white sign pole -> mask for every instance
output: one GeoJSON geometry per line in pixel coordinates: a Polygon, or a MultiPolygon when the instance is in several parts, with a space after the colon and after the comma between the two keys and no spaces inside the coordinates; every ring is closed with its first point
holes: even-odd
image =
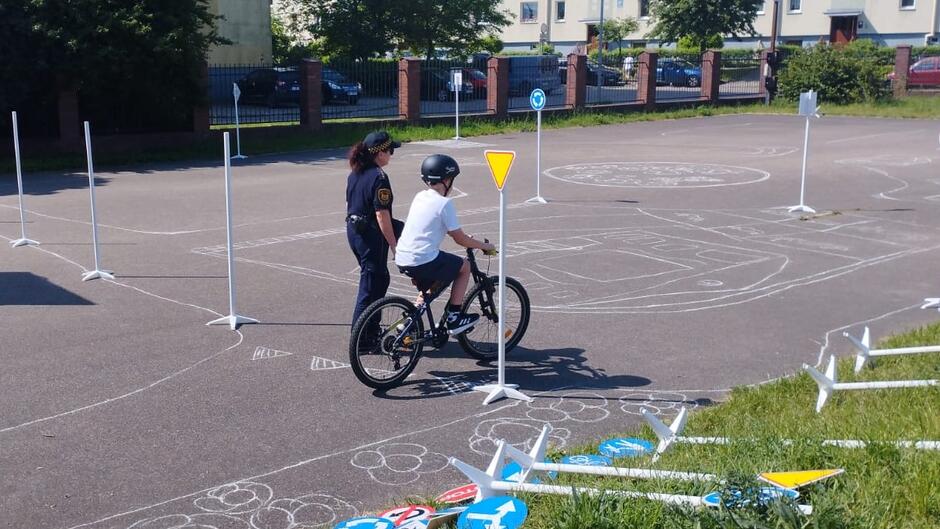
{"type": "Polygon", "coordinates": [[[236,134],[237,154],[231,158],[238,159],[243,159],[247,157],[241,154],[240,145],[240,131],[238,107],[241,91],[237,84],[238,83],[233,83],[233,94],[235,105],[235,118],[236,134]]]}
{"type": "Polygon", "coordinates": [[[260,323],[258,320],[237,315],[235,311],[235,300],[234,259],[232,231],[231,188],[231,180],[230,145],[229,132],[223,132],[225,185],[226,189],[226,221],[227,243],[228,279],[229,293],[229,315],[210,321],[205,325],[219,325],[228,324],[231,330],[236,330],[240,324],[260,323]]]}
{"type": "MultiPolygon", "coordinates": [[[[682,436],[681,434],[688,417],[688,410],[683,407],[671,425],[667,426],[645,408],[640,411],[660,441],[651,462],[656,462],[662,453],[666,451],[675,443],[706,445],[704,444],[727,445],[744,440],[724,437],[704,437],[682,436]]],[[[895,441],[886,443],[901,448],[927,450],[940,450],[940,441],[895,441]]],[[[864,448],[868,446],[868,442],[860,440],[823,440],[820,445],[851,449],[864,448]]],[[[778,439],[785,446],[789,446],[798,442],[791,439],[778,439]]]]}
{"type": "Polygon", "coordinates": [[[940,380],[935,379],[919,380],[883,381],[840,383],[836,380],[835,356],[831,356],[825,374],[821,373],[813,367],[806,364],[802,366],[817,384],[819,391],[815,410],[818,414],[833,392],[838,391],[874,389],[890,389],[935,386],[940,385],[940,380]]]}
{"type": "Polygon", "coordinates": [[[16,240],[10,241],[11,247],[17,247],[27,245],[39,245],[39,242],[32,240],[27,237],[26,230],[25,211],[23,203],[23,189],[20,148],[19,143],[17,114],[14,110],[12,113],[12,122],[17,180],[18,188],[18,195],[21,226],[21,238],[16,240]]]}
{"type": "Polygon", "coordinates": [[[459,94],[462,87],[462,71],[452,71],[452,83],[455,96],[455,137],[452,139],[460,140],[459,129],[459,94]]]}
{"type": "Polygon", "coordinates": [[[794,212],[817,213],[814,209],[806,205],[805,200],[805,191],[806,171],[808,154],[810,121],[811,117],[818,117],[818,112],[816,92],[811,90],[801,94],[799,112],[806,118],[804,138],[804,145],[802,163],[801,182],[800,201],[799,205],[790,207],[788,212],[794,212]]]}
{"type": "Polygon", "coordinates": [[[89,121],[84,121],[84,130],[89,184],[91,216],[95,269],[91,271],[87,271],[83,273],[82,281],[86,281],[100,278],[107,279],[114,279],[113,271],[107,270],[102,270],[100,266],[99,256],[98,233],[96,219],[95,190],[95,180],[92,153],[90,130],[89,121]]]}
{"type": "Polygon", "coordinates": [[[541,114],[546,102],[546,97],[544,93],[541,89],[534,89],[530,95],[530,105],[532,109],[536,111],[537,122],[536,139],[536,173],[537,191],[536,196],[526,201],[528,203],[533,203],[546,204],[547,200],[542,197],[540,191],[540,179],[541,171],[540,167],[541,157],[541,114]]]}
{"type": "Polygon", "coordinates": [[[843,336],[849,339],[855,346],[858,351],[854,368],[854,373],[859,373],[869,361],[871,357],[916,354],[936,353],[940,352],[940,345],[907,347],[886,349],[872,349],[870,346],[870,335],[869,328],[866,326],[861,339],[858,339],[852,336],[846,331],[843,332],[843,336]]]}

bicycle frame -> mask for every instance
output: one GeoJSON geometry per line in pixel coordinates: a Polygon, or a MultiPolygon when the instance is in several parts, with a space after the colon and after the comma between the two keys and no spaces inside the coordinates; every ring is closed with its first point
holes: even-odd
{"type": "MultiPolygon", "coordinates": [[[[423,299],[422,303],[418,304],[414,313],[406,317],[407,324],[400,331],[394,343],[394,347],[398,347],[405,336],[411,332],[416,320],[420,320],[423,314],[427,314],[428,329],[420,339],[422,343],[438,339],[444,330],[446,311],[441,315],[439,322],[435,325],[433,314],[430,308],[430,303],[444,292],[451,285],[445,285],[423,299]]],[[[488,276],[478,269],[473,249],[467,248],[466,253],[474,286],[481,283],[488,286],[481,290],[481,296],[485,294],[486,298],[480,300],[484,311],[493,310],[495,314],[483,315],[496,317],[493,297],[494,289],[488,276]]],[[[397,322],[389,326],[389,329],[399,326],[402,322],[397,322]]]]}

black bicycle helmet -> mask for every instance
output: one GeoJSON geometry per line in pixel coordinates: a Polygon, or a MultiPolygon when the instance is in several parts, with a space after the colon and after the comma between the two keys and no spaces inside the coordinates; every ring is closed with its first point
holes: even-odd
{"type": "Polygon", "coordinates": [[[422,180],[429,185],[431,185],[442,182],[446,178],[454,178],[460,174],[460,169],[458,164],[455,159],[449,156],[441,154],[435,154],[427,157],[423,162],[420,169],[422,180]]]}

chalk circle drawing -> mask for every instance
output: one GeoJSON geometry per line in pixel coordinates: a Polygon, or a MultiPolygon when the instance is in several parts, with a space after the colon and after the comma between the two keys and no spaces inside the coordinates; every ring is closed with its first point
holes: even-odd
{"type": "Polygon", "coordinates": [[[698,286],[709,287],[716,287],[721,286],[724,284],[722,281],[718,280],[705,279],[698,282],[698,286]]]}
{"type": "Polygon", "coordinates": [[[504,440],[508,443],[521,450],[526,451],[530,450],[546,424],[550,426],[550,445],[557,448],[562,448],[566,446],[571,433],[568,429],[555,427],[545,421],[527,418],[505,418],[492,419],[481,421],[469,439],[469,446],[475,453],[488,457],[494,454],[500,440],[504,440]]]}
{"type": "Polygon", "coordinates": [[[357,509],[345,501],[323,493],[313,493],[296,498],[286,498],[275,500],[252,514],[250,522],[253,529],[314,529],[330,527],[338,521],[359,514],[357,509]]]}
{"type": "Polygon", "coordinates": [[[130,529],[250,529],[250,524],[240,519],[232,516],[217,514],[194,514],[190,515],[174,514],[151,519],[140,520],[127,528],[130,529]]]}
{"type": "Polygon", "coordinates": [[[255,511],[267,503],[273,496],[272,489],[265,484],[247,481],[240,481],[220,486],[210,490],[205,495],[194,500],[194,505],[201,510],[212,513],[239,514],[255,511]]]}
{"type": "Polygon", "coordinates": [[[356,453],[350,461],[353,466],[367,471],[371,478],[376,482],[387,485],[402,485],[412,483],[420,479],[422,475],[441,471],[448,466],[448,457],[442,454],[430,451],[424,446],[413,443],[390,443],[371,450],[367,450],[356,453]]]}
{"type": "Polygon", "coordinates": [[[571,392],[564,394],[557,398],[545,399],[540,399],[527,403],[528,409],[526,414],[529,418],[546,422],[560,422],[568,420],[587,423],[598,422],[605,419],[610,415],[607,409],[608,399],[598,393],[588,392],[571,392]]]}
{"type": "Polygon", "coordinates": [[[690,401],[685,394],[676,392],[656,391],[649,391],[647,392],[634,392],[628,393],[620,397],[619,400],[623,412],[630,415],[642,416],[641,410],[645,409],[655,415],[660,415],[667,411],[673,410],[677,412],[683,407],[691,409],[698,407],[697,401],[690,401]]]}
{"type": "Polygon", "coordinates": [[[694,188],[752,184],[769,179],[770,173],[759,169],[728,165],[676,162],[607,162],[575,164],[548,169],[544,172],[549,177],[569,183],[598,186],[615,187],[667,188],[694,188]]]}
{"type": "Polygon", "coordinates": [[[135,522],[127,529],[322,529],[332,527],[336,522],[359,514],[359,510],[349,503],[331,495],[319,492],[302,495],[296,498],[281,498],[270,501],[273,496],[271,488],[264,484],[242,481],[217,487],[193,502],[199,509],[217,511],[197,514],[175,514],[146,519],[135,522]]]}

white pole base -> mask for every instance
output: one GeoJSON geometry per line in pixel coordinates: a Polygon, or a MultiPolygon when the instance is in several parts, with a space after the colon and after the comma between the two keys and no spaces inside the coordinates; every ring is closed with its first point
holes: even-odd
{"type": "Polygon", "coordinates": [[[455,140],[458,140],[463,139],[459,136],[456,136],[451,139],[455,140]]]}
{"type": "Polygon", "coordinates": [[[96,270],[92,271],[84,272],[82,276],[82,281],[87,281],[97,279],[106,279],[113,280],[115,279],[113,271],[100,270],[96,270]]]}
{"type": "Polygon", "coordinates": [[[260,323],[260,321],[255,319],[233,314],[234,315],[225,316],[206,323],[207,326],[212,325],[228,325],[231,330],[236,330],[241,324],[253,324],[260,323]]]}
{"type": "Polygon", "coordinates": [[[536,196],[527,200],[526,199],[526,203],[532,203],[547,204],[548,200],[540,196],[536,196]]]}
{"type": "Polygon", "coordinates": [[[29,239],[25,238],[21,238],[16,240],[10,241],[11,247],[16,247],[32,245],[40,245],[40,243],[36,241],[29,239]]]}
{"type": "Polygon", "coordinates": [[[936,308],[940,309],[940,298],[924,298],[924,304],[920,307],[921,309],[936,308]]]}
{"type": "Polygon", "coordinates": [[[508,398],[532,402],[532,398],[515,389],[518,385],[512,384],[506,385],[490,384],[473,387],[473,390],[488,393],[487,397],[484,399],[483,404],[487,405],[491,403],[504,398],[508,398]]]}
{"type": "Polygon", "coordinates": [[[239,154],[232,156],[231,159],[246,159],[247,157],[247,156],[239,154]]]}
{"type": "Polygon", "coordinates": [[[788,208],[788,212],[792,213],[795,212],[802,212],[814,214],[817,212],[812,208],[803,204],[792,206],[792,207],[788,208]]]}

